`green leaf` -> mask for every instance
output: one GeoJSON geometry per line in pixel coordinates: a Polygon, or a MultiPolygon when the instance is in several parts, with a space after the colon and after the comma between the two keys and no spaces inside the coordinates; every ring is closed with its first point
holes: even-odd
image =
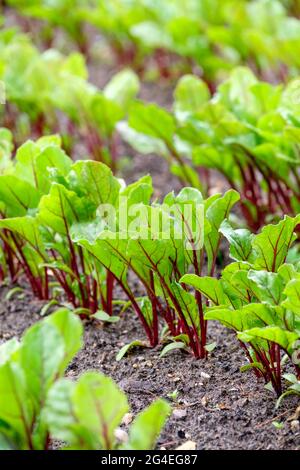
{"type": "Polygon", "coordinates": [[[87,201],[91,200],[94,204],[96,208],[101,204],[109,204],[116,205],[118,199],[120,188],[120,183],[113,175],[111,170],[105,165],[101,163],[93,161],[78,161],[72,166],[72,170],[70,175],[71,183],[71,187],[77,194],[84,195],[87,201]]]}
{"type": "Polygon", "coordinates": [[[261,302],[266,302],[272,305],[279,305],[283,299],[284,283],[283,279],[279,274],[271,272],[250,270],[248,273],[248,278],[255,283],[258,289],[254,290],[256,295],[261,302]]]}
{"type": "Polygon", "coordinates": [[[25,373],[28,386],[28,392],[34,404],[35,409],[39,410],[46,398],[48,392],[58,375],[64,358],[64,342],[58,330],[51,325],[42,322],[35,325],[27,331],[22,341],[22,345],[20,351],[22,367],[25,373]]]}
{"type": "Polygon", "coordinates": [[[121,122],[117,124],[117,129],[123,140],[133,147],[136,151],[143,155],[156,154],[166,158],[168,155],[168,151],[166,146],[164,142],[159,138],[152,137],[141,133],[131,127],[125,122],[121,122]]]}
{"type": "Polygon", "coordinates": [[[168,353],[177,349],[186,349],[186,344],[182,342],[173,342],[164,347],[160,355],[161,358],[168,354],[168,353]]]}
{"type": "Polygon", "coordinates": [[[24,372],[19,364],[13,361],[9,361],[0,367],[0,413],[1,421],[5,421],[8,425],[8,429],[13,429],[15,433],[19,436],[20,442],[20,449],[26,450],[30,448],[30,437],[28,433],[30,426],[33,421],[34,417],[32,402],[28,399],[24,400],[24,397],[28,397],[28,393],[27,384],[24,372]]]}
{"type": "Polygon", "coordinates": [[[32,186],[27,182],[20,179],[15,176],[11,175],[0,176],[0,199],[5,205],[5,212],[7,217],[15,217],[28,215],[27,214],[29,210],[37,208],[40,199],[40,195],[38,191],[32,186]]]}
{"type": "Polygon", "coordinates": [[[295,341],[299,339],[300,335],[294,332],[291,332],[277,326],[269,326],[264,328],[253,328],[245,330],[243,333],[238,333],[238,338],[242,341],[249,342],[249,338],[258,338],[273,342],[277,344],[282,347],[285,351],[290,352],[292,351],[292,346],[295,341]]]}
{"type": "Polygon", "coordinates": [[[12,339],[0,345],[0,366],[6,363],[18,349],[19,349],[20,345],[19,341],[15,338],[12,338],[12,339]]]}
{"type": "Polygon", "coordinates": [[[283,301],[282,304],[285,308],[290,310],[294,313],[299,316],[300,314],[300,279],[292,279],[286,286],[284,293],[286,296],[286,300],[283,301]]]}
{"type": "Polygon", "coordinates": [[[17,234],[25,241],[26,241],[31,248],[36,251],[39,256],[40,263],[44,262],[45,253],[45,249],[44,244],[41,233],[40,227],[38,223],[37,219],[30,216],[24,216],[22,217],[8,218],[0,221],[0,228],[5,228],[17,234]]]}
{"type": "Polygon", "coordinates": [[[57,329],[61,336],[63,340],[64,344],[64,357],[60,367],[60,374],[63,374],[67,366],[83,346],[83,328],[82,323],[78,316],[66,309],[63,308],[58,310],[53,314],[49,316],[44,320],[46,324],[53,325],[57,329]]]}
{"type": "Polygon", "coordinates": [[[47,136],[47,138],[40,139],[36,142],[28,141],[18,149],[16,157],[15,175],[21,179],[26,181],[41,194],[46,194],[49,192],[52,180],[56,179],[59,177],[66,176],[70,170],[72,163],[72,161],[60,147],[59,139],[55,136],[47,136]]]}
{"type": "Polygon", "coordinates": [[[190,293],[183,289],[180,284],[172,281],[171,288],[173,298],[169,300],[171,304],[176,311],[179,317],[183,316],[188,326],[193,328],[198,335],[200,335],[200,318],[197,303],[195,297],[190,293]]]}
{"type": "Polygon", "coordinates": [[[174,106],[175,113],[179,119],[183,119],[189,115],[198,111],[202,106],[205,103],[210,100],[210,93],[208,87],[204,81],[195,76],[191,75],[186,75],[181,78],[177,84],[174,94],[175,101],[174,106]]]}
{"type": "Polygon", "coordinates": [[[160,434],[171,411],[171,407],[166,401],[159,399],[154,402],[145,410],[140,413],[135,419],[131,427],[129,434],[129,443],[123,447],[127,450],[149,450],[153,449],[160,434]]]}
{"type": "Polygon", "coordinates": [[[240,370],[241,372],[245,372],[254,368],[258,369],[263,372],[264,372],[264,369],[261,363],[257,362],[253,362],[248,364],[247,364],[241,367],[240,370]]]}
{"type": "Polygon", "coordinates": [[[67,442],[71,449],[92,450],[97,450],[101,449],[110,450],[114,448],[115,444],[114,431],[119,426],[124,415],[128,410],[128,403],[125,395],[110,378],[95,372],[87,372],[81,376],[77,382],[73,383],[67,379],[63,379],[57,382],[52,388],[48,395],[45,411],[45,417],[53,437],[60,440],[67,442]]]}
{"type": "Polygon", "coordinates": [[[211,352],[216,348],[217,344],[217,342],[212,342],[212,343],[205,345],[205,349],[207,352],[211,352]]]}
{"type": "Polygon", "coordinates": [[[246,229],[242,229],[234,230],[229,223],[228,220],[224,220],[219,229],[220,233],[227,239],[230,244],[230,252],[231,258],[237,261],[246,261],[251,262],[252,258],[252,240],[254,236],[250,231],[246,229]]]}
{"type": "Polygon", "coordinates": [[[187,274],[180,279],[180,283],[187,284],[193,286],[196,290],[200,292],[215,305],[228,305],[229,303],[228,299],[224,291],[222,284],[220,280],[209,277],[200,277],[194,274],[187,274]]]}
{"type": "Polygon", "coordinates": [[[75,192],[70,191],[60,184],[54,183],[52,186],[50,193],[42,198],[39,205],[39,213],[37,217],[40,223],[50,228],[61,235],[68,235],[71,225],[77,223],[85,221],[91,218],[95,215],[95,205],[88,199],[79,197],[75,192]]]}
{"type": "Polygon", "coordinates": [[[217,320],[229,328],[233,329],[238,332],[244,331],[256,327],[262,327],[266,325],[273,325],[279,322],[280,324],[280,319],[278,319],[277,314],[272,308],[264,304],[253,303],[245,306],[241,309],[235,310],[220,308],[216,308],[208,309],[205,315],[205,320],[217,320]]]}
{"type": "Polygon", "coordinates": [[[211,225],[211,230],[208,234],[205,243],[206,250],[208,258],[208,272],[210,272],[214,267],[215,260],[217,255],[221,238],[221,235],[219,231],[221,225],[224,220],[228,218],[230,211],[235,204],[239,201],[240,197],[238,193],[233,190],[228,190],[223,197],[214,198],[213,202],[209,205],[209,200],[205,203],[209,206],[206,211],[206,216],[209,221],[211,225]]]}
{"type": "Polygon", "coordinates": [[[169,146],[173,146],[173,136],[175,132],[175,124],[174,119],[171,114],[154,104],[144,104],[141,102],[136,102],[131,107],[129,113],[129,126],[131,127],[140,133],[156,139],[158,139],[165,143],[169,146]]]}
{"type": "Polygon", "coordinates": [[[135,73],[132,70],[126,69],[113,76],[113,77],[103,90],[106,97],[110,100],[114,101],[119,104],[126,113],[131,101],[135,98],[139,91],[140,87],[139,79],[135,73]]]}
{"type": "Polygon", "coordinates": [[[286,215],[283,220],[276,225],[268,225],[264,227],[260,234],[255,236],[252,243],[253,248],[255,251],[257,256],[254,264],[254,269],[265,269],[270,272],[277,272],[279,268],[285,261],[289,249],[292,243],[295,239],[294,231],[300,220],[300,217],[292,218],[286,215]]]}
{"type": "Polygon", "coordinates": [[[121,361],[125,355],[134,348],[137,347],[146,347],[145,342],[139,340],[135,340],[130,343],[122,347],[118,353],[116,357],[116,361],[121,361]]]}
{"type": "Polygon", "coordinates": [[[121,317],[115,316],[111,316],[106,313],[106,312],[99,310],[94,314],[89,317],[103,322],[111,323],[115,323],[119,322],[120,318],[121,317]]]}

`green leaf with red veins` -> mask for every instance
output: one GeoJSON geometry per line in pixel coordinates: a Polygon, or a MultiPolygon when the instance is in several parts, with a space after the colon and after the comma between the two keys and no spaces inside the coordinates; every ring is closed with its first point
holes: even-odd
{"type": "Polygon", "coordinates": [[[255,252],[256,258],[254,264],[254,269],[264,269],[270,272],[277,272],[279,268],[285,261],[290,247],[297,237],[294,233],[296,227],[300,221],[300,216],[293,218],[286,216],[276,225],[268,225],[263,228],[260,234],[255,236],[252,242],[253,249],[255,252]]]}
{"type": "Polygon", "coordinates": [[[214,278],[204,276],[200,277],[194,274],[187,274],[180,279],[180,283],[183,283],[193,287],[198,291],[202,293],[206,298],[212,302],[212,304],[217,306],[224,305],[222,306],[230,305],[230,302],[224,290],[223,286],[222,281],[214,278]]]}
{"type": "Polygon", "coordinates": [[[277,324],[282,325],[283,323],[278,315],[277,310],[273,309],[267,305],[255,303],[247,305],[242,308],[236,310],[220,308],[209,308],[205,314],[205,320],[217,320],[225,326],[238,332],[240,331],[248,330],[255,327],[262,327],[268,325],[275,325],[277,324]]]}
{"type": "Polygon", "coordinates": [[[260,271],[250,270],[248,273],[248,278],[256,284],[255,294],[259,301],[273,305],[279,305],[284,298],[283,294],[285,285],[284,281],[280,275],[276,273],[264,271],[260,271]]]}
{"type": "Polygon", "coordinates": [[[73,232],[73,239],[78,244],[83,247],[103,266],[109,271],[125,286],[127,286],[127,276],[129,259],[126,255],[127,249],[127,240],[110,239],[108,235],[109,231],[102,234],[103,238],[99,238],[93,241],[88,240],[80,237],[82,233],[73,232]]]}
{"type": "Polygon", "coordinates": [[[300,339],[300,333],[295,332],[291,332],[282,328],[278,326],[266,326],[268,327],[260,328],[257,327],[253,328],[244,330],[242,333],[238,333],[238,337],[241,341],[248,342],[256,339],[269,341],[279,345],[283,349],[289,354],[292,354],[294,350],[293,346],[296,341],[300,339]]]}
{"type": "Polygon", "coordinates": [[[110,450],[115,447],[115,430],[121,423],[123,417],[129,408],[127,400],[125,395],[110,378],[95,372],[87,372],[75,383],[65,379],[58,381],[52,388],[48,396],[46,405],[45,414],[46,420],[49,426],[52,436],[67,443],[71,449],[110,450]]]}
{"type": "Polygon", "coordinates": [[[72,167],[69,177],[70,185],[70,189],[74,191],[79,195],[84,197],[92,202],[96,208],[102,204],[111,204],[116,207],[121,186],[117,178],[114,177],[109,167],[101,163],[93,161],[77,161],[72,167]]]}
{"type": "Polygon", "coordinates": [[[16,164],[14,174],[21,179],[28,182],[42,194],[48,194],[51,185],[51,181],[55,178],[66,176],[70,170],[72,165],[72,161],[60,147],[57,136],[50,136],[46,138],[42,138],[35,142],[28,141],[18,149],[16,156],[16,164]]]}
{"type": "Polygon", "coordinates": [[[62,235],[68,236],[72,224],[86,221],[95,217],[95,205],[90,200],[83,197],[79,197],[75,192],[70,191],[60,184],[54,183],[51,188],[50,194],[42,197],[39,206],[39,211],[37,219],[40,223],[52,229],[53,231],[62,235]]]}
{"type": "Polygon", "coordinates": [[[40,224],[38,223],[37,219],[29,216],[22,217],[0,220],[0,228],[9,230],[15,237],[10,242],[13,250],[16,250],[16,242],[17,244],[17,252],[19,257],[28,264],[34,277],[42,279],[44,278],[45,274],[42,264],[48,261],[48,257],[45,248],[44,242],[42,237],[40,224]]]}
{"type": "Polygon", "coordinates": [[[0,367],[0,413],[1,421],[7,423],[7,429],[0,428],[0,437],[2,434],[6,435],[6,429],[8,432],[8,437],[11,437],[11,430],[13,429],[20,450],[28,450],[31,445],[31,439],[30,430],[31,424],[34,418],[34,412],[33,405],[30,399],[28,399],[28,386],[24,371],[18,362],[13,359],[10,359],[0,367]],[[27,399],[23,400],[25,396],[27,399]]]}
{"type": "Polygon", "coordinates": [[[82,327],[79,318],[66,310],[62,310],[35,325],[27,330],[20,342],[11,341],[0,347],[0,446],[3,441],[9,442],[13,448],[23,450],[32,449],[41,450],[46,448],[47,438],[47,429],[43,414],[43,409],[48,392],[56,380],[62,376],[67,366],[82,345],[82,327]]]}
{"type": "Polygon", "coordinates": [[[31,209],[36,209],[40,201],[41,195],[37,189],[27,182],[12,175],[2,175],[0,178],[0,199],[4,206],[4,212],[6,217],[15,217],[27,215],[31,209]]]}
{"type": "Polygon", "coordinates": [[[247,273],[251,267],[248,264],[240,262],[230,263],[223,271],[222,274],[222,282],[225,292],[234,308],[241,308],[245,303],[249,303],[249,299],[252,294],[252,287],[253,283],[248,279],[247,273]]]}
{"type": "Polygon", "coordinates": [[[171,293],[167,293],[168,299],[170,303],[178,314],[180,319],[182,314],[186,322],[189,327],[195,330],[196,335],[199,336],[200,334],[200,320],[198,306],[195,297],[191,293],[186,291],[182,287],[179,283],[173,282],[170,287],[171,293]]]}
{"type": "Polygon", "coordinates": [[[36,414],[45,401],[47,393],[59,374],[61,364],[64,358],[64,342],[58,330],[51,325],[42,322],[35,325],[26,333],[22,341],[22,345],[20,351],[20,362],[25,373],[28,386],[28,391],[34,406],[36,414]]]}
{"type": "MultiPolygon", "coordinates": [[[[0,220],[0,228],[4,228],[7,229],[21,237],[24,241],[28,243],[31,248],[44,255],[45,255],[44,245],[41,233],[40,226],[36,218],[29,216],[22,217],[9,218],[0,220]]],[[[41,260],[44,258],[41,256],[41,260]]]]}

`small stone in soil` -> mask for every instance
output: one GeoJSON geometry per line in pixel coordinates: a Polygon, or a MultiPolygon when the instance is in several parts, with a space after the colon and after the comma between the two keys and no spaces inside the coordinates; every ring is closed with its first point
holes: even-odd
{"type": "Polygon", "coordinates": [[[133,414],[131,413],[126,413],[123,418],[122,421],[122,425],[123,423],[126,427],[127,426],[132,422],[133,418],[133,414]]]}
{"type": "Polygon", "coordinates": [[[174,418],[177,419],[184,419],[187,415],[187,410],[185,409],[174,409],[173,414],[174,418]]]}
{"type": "Polygon", "coordinates": [[[183,444],[176,448],[176,450],[190,450],[188,451],[196,450],[196,443],[192,441],[187,441],[187,442],[183,444]]]}
{"type": "Polygon", "coordinates": [[[211,376],[208,374],[202,371],[200,374],[200,375],[203,380],[204,381],[206,382],[210,380],[211,376]]]}
{"type": "Polygon", "coordinates": [[[296,432],[300,431],[300,424],[299,420],[295,420],[291,421],[291,430],[296,433],[296,432]]]}
{"type": "Polygon", "coordinates": [[[205,408],[207,406],[208,402],[208,398],[205,396],[201,399],[201,403],[205,408]]]}

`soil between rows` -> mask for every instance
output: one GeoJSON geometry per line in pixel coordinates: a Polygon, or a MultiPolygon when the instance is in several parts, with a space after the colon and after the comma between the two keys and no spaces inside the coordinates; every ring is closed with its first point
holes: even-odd
{"type": "MultiPolygon", "coordinates": [[[[145,339],[138,320],[133,313],[128,312],[117,324],[103,327],[99,324],[85,322],[85,346],[68,368],[67,376],[74,379],[87,370],[97,370],[111,376],[127,394],[132,408],[133,415],[159,397],[169,399],[168,395],[177,389],[179,393],[177,401],[173,403],[173,410],[182,410],[173,412],[158,442],[158,448],[174,449],[189,440],[195,441],[198,449],[279,449],[300,450],[300,433],[292,430],[289,419],[295,412],[298,399],[291,397],[285,400],[279,410],[275,410],[275,396],[263,388],[263,383],[258,383],[252,373],[240,373],[239,367],[246,361],[233,333],[213,322],[210,326],[210,340],[217,341],[217,347],[210,355],[207,361],[198,361],[186,354],[179,352],[174,352],[160,360],[159,355],[161,347],[154,349],[137,349],[119,363],[115,361],[116,354],[123,345],[135,339],[145,339]],[[276,429],[272,423],[273,419],[285,423],[281,429],[276,429]],[[201,373],[211,376],[202,378],[201,373]]],[[[9,301],[5,300],[6,287],[0,287],[0,344],[15,336],[20,337],[26,329],[40,319],[39,313],[43,303],[34,299],[27,290],[21,300],[16,297],[9,301]]]]}

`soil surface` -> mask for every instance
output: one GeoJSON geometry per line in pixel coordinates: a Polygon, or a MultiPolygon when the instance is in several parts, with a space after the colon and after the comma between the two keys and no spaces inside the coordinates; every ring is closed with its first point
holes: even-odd
{"type": "MultiPolygon", "coordinates": [[[[87,370],[97,370],[113,377],[122,389],[128,394],[133,416],[159,396],[172,401],[173,412],[158,442],[158,448],[174,449],[190,440],[195,442],[198,449],[281,449],[300,450],[300,432],[292,430],[290,419],[299,404],[295,397],[286,398],[279,410],[275,410],[275,396],[263,388],[263,383],[258,383],[252,373],[241,373],[239,369],[246,361],[233,333],[213,322],[210,327],[210,340],[217,342],[217,347],[210,355],[207,361],[197,360],[186,354],[179,352],[174,352],[163,358],[159,358],[161,346],[154,349],[141,348],[133,350],[131,354],[120,362],[116,362],[115,357],[120,348],[134,339],[145,339],[138,319],[129,311],[117,324],[103,327],[99,324],[85,322],[85,345],[68,369],[67,376],[75,378],[87,370]],[[283,422],[283,426],[280,430],[275,428],[271,421],[283,422]],[[173,402],[169,396],[175,390],[179,391],[177,399],[173,402]]],[[[0,291],[0,343],[15,336],[19,338],[26,329],[40,319],[39,313],[43,304],[33,299],[30,293],[26,291],[21,299],[15,297],[9,301],[5,300],[7,289],[2,287],[0,291]]]]}

